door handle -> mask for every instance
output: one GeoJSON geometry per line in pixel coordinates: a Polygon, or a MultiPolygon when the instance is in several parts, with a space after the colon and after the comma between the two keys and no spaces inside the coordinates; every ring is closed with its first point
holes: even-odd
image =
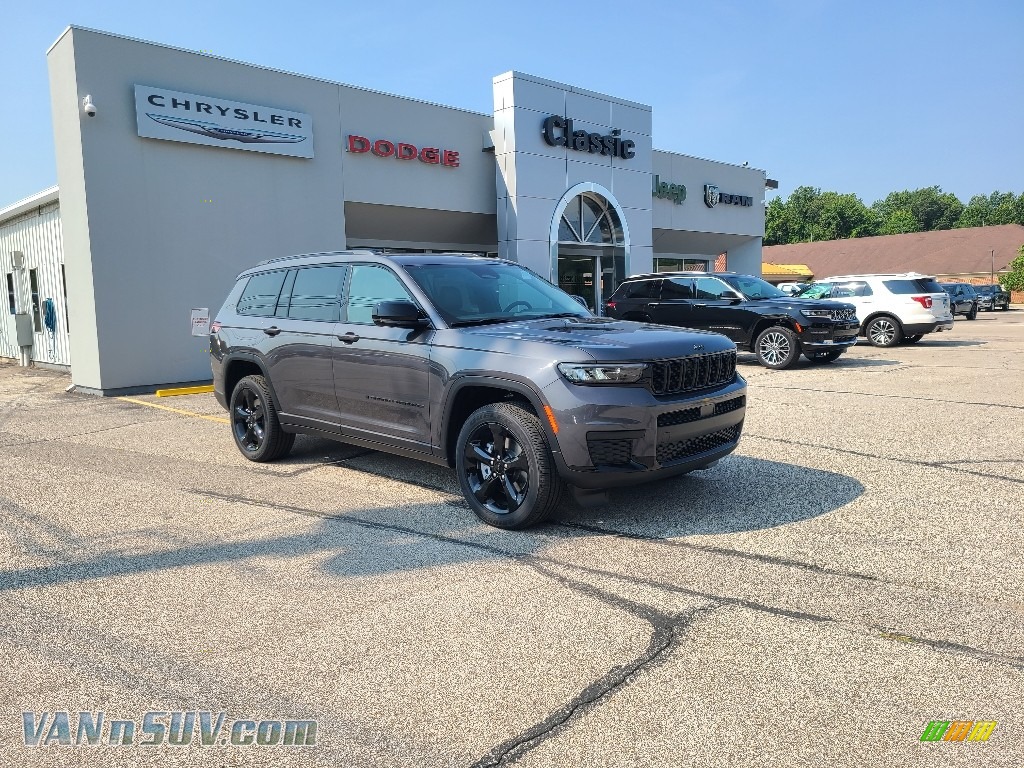
{"type": "Polygon", "coordinates": [[[339,335],[337,338],[344,343],[349,344],[359,341],[360,337],[352,332],[348,332],[343,335],[339,335]]]}
{"type": "Polygon", "coordinates": [[[264,329],[263,332],[267,335],[273,337],[279,334],[281,330],[275,326],[264,329]]]}

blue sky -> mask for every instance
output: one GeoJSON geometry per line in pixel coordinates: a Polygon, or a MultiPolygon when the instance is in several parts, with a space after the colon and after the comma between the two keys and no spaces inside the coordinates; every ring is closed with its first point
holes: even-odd
{"type": "Polygon", "coordinates": [[[9,5],[0,32],[0,80],[7,109],[0,122],[0,207],[56,183],[45,52],[67,25],[74,24],[480,112],[491,112],[491,77],[512,69],[652,105],[656,148],[762,168],[779,181],[782,196],[803,184],[858,195],[868,204],[892,191],[937,185],[966,201],[973,194],[1024,189],[1024,2],[839,2],[823,0],[625,2],[406,2],[217,2],[186,0],[164,3],[39,0],[9,5]]]}

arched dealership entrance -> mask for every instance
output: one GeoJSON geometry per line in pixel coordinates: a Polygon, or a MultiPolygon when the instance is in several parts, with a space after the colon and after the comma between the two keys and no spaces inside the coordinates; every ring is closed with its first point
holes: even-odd
{"type": "Polygon", "coordinates": [[[629,235],[622,209],[608,190],[594,183],[581,183],[569,189],[556,206],[552,220],[550,240],[553,268],[559,287],[571,294],[581,296],[593,311],[600,313],[604,298],[610,295],[628,273],[629,259],[629,235]]]}

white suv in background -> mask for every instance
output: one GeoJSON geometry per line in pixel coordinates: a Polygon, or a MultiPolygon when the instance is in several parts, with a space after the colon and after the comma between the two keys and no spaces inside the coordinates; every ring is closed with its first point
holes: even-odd
{"type": "Polygon", "coordinates": [[[890,347],[900,343],[917,343],[925,334],[953,329],[954,322],[948,295],[933,277],[912,272],[899,274],[874,274],[834,276],[815,281],[798,295],[803,298],[829,299],[855,305],[861,323],[860,334],[876,347],[890,347]]]}

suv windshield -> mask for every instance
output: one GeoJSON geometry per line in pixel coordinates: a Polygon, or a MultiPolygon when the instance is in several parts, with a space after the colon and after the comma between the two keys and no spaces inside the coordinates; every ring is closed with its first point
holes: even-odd
{"type": "Polygon", "coordinates": [[[746,298],[753,300],[769,298],[790,298],[789,294],[782,291],[773,285],[759,278],[751,276],[741,276],[729,275],[720,277],[722,279],[746,298]]]}
{"type": "Polygon", "coordinates": [[[453,327],[549,317],[592,317],[591,313],[568,294],[532,272],[520,266],[503,262],[484,263],[467,260],[466,264],[428,264],[406,265],[407,272],[427,295],[447,324],[453,327]]]}

